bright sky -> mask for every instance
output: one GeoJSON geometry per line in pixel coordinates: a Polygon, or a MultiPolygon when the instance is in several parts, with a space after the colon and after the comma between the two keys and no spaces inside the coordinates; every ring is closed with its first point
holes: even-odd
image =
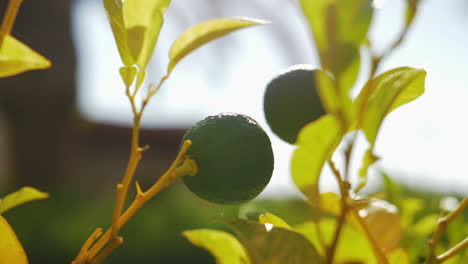
{"type": "MultiPolygon", "coordinates": [[[[386,119],[377,143],[377,153],[383,157],[378,166],[385,169],[394,178],[407,184],[468,195],[467,155],[468,145],[467,135],[468,91],[468,36],[468,5],[462,0],[425,0],[407,40],[382,66],[383,71],[400,66],[424,68],[428,73],[426,81],[426,93],[418,100],[394,112],[386,119]]],[[[198,50],[183,60],[174,71],[171,78],[153,100],[142,122],[148,127],[188,127],[208,115],[227,111],[247,114],[255,119],[269,132],[275,153],[276,164],[272,182],[263,195],[273,195],[278,193],[297,194],[289,175],[289,161],[294,148],[278,139],[268,128],[262,110],[262,97],[266,83],[277,72],[293,64],[306,63],[317,65],[317,60],[307,28],[294,2],[263,0],[256,1],[284,13],[280,20],[260,8],[228,6],[230,1],[219,0],[222,16],[246,16],[272,20],[273,24],[244,30],[223,38],[198,50]],[[289,30],[288,39],[281,39],[289,45],[279,43],[272,37],[276,26],[289,30]]],[[[79,68],[78,74],[79,88],[79,108],[85,117],[95,121],[131,124],[131,113],[118,72],[121,62],[100,1],[81,0],[76,2],[74,15],[75,40],[78,48],[79,68]]],[[[171,28],[171,24],[181,24],[175,13],[187,15],[183,24],[192,24],[214,17],[192,14],[193,7],[181,6],[178,0],[173,0],[173,5],[167,10],[165,25],[162,29],[153,62],[148,69],[150,82],[157,82],[167,65],[167,53],[172,42],[185,26],[178,29],[171,28]]],[[[376,22],[372,29],[371,39],[381,48],[390,42],[400,28],[402,1],[386,1],[383,6],[376,14],[376,22]]],[[[191,0],[191,4],[198,7],[214,2],[205,0],[191,0]]],[[[323,186],[330,189],[334,186],[333,180],[324,180],[323,186]]],[[[376,177],[371,177],[371,182],[377,183],[376,177]]],[[[366,76],[361,76],[360,85],[366,76]]]]}

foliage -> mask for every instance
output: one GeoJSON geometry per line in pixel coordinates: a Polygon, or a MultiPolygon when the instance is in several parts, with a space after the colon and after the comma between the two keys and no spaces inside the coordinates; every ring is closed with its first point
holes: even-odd
{"type": "MultiPolygon", "coordinates": [[[[468,206],[468,197],[451,208],[442,206],[442,213],[424,212],[425,200],[405,197],[404,190],[387,175],[383,175],[386,191],[383,196],[364,194],[361,190],[366,186],[368,171],[379,159],[374,150],[379,131],[386,117],[395,109],[418,98],[424,93],[426,72],[422,69],[403,67],[387,70],[378,75],[380,63],[402,43],[417,14],[419,0],[408,0],[403,30],[382,54],[376,54],[367,37],[374,13],[371,0],[348,1],[344,0],[299,0],[300,7],[310,27],[316,46],[321,66],[310,86],[315,88],[327,113],[323,116],[304,125],[293,143],[296,147],[291,163],[291,173],[296,186],[303,194],[312,214],[308,218],[293,224],[277,215],[267,212],[249,220],[238,218],[219,219],[232,233],[204,228],[186,231],[182,234],[193,244],[204,248],[212,254],[218,263],[325,263],[375,263],[382,264],[415,263],[435,264],[445,262],[454,262],[467,256],[461,253],[468,245],[468,238],[459,231],[467,231],[461,216],[468,206]],[[350,161],[355,154],[354,150],[359,132],[363,132],[369,146],[363,157],[358,182],[350,182],[350,161]],[[360,54],[365,47],[369,50],[371,70],[367,81],[355,99],[349,93],[360,73],[360,64],[366,58],[360,54]],[[319,183],[322,172],[327,165],[338,183],[339,194],[321,192],[319,183]],[[334,162],[337,153],[344,156],[344,168],[338,168],[334,162]],[[341,144],[346,145],[343,153],[336,147],[341,144]],[[429,238],[427,247],[420,247],[429,238]]],[[[171,0],[104,0],[104,5],[123,65],[119,70],[133,114],[133,130],[130,155],[126,171],[116,189],[117,194],[111,225],[106,231],[98,227],[84,243],[72,264],[102,263],[124,240],[119,234],[121,229],[147,201],[184,175],[193,174],[196,178],[198,173],[187,173],[187,162],[197,163],[189,156],[193,142],[189,139],[184,140],[172,165],[152,186],[144,191],[136,181],[135,198],[125,207],[130,185],[146,147],[139,145],[140,121],[148,103],[168,78],[179,61],[204,44],[237,30],[268,23],[262,20],[245,18],[220,18],[203,22],[188,29],[173,44],[169,52],[169,62],[166,73],[157,84],[151,84],[142,97],[140,89],[146,77],[146,68],[154,49],[164,22],[164,11],[171,5],[171,0]]],[[[9,35],[22,0],[10,0],[0,31],[0,77],[8,77],[28,70],[48,68],[51,62],[9,35]]],[[[0,263],[27,263],[26,255],[13,230],[3,216],[0,216],[0,263]]],[[[0,213],[25,202],[46,198],[48,194],[26,187],[0,200],[0,213]]],[[[234,164],[245,156],[239,155],[228,161],[234,164]]]]}

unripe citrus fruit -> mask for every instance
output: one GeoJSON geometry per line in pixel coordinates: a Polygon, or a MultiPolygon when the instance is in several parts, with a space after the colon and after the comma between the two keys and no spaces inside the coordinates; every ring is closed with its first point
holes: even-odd
{"type": "Polygon", "coordinates": [[[316,87],[316,76],[318,71],[307,65],[295,65],[282,72],[272,79],[267,85],[264,97],[264,109],[266,120],[273,132],[283,140],[291,144],[295,143],[299,132],[305,125],[323,116],[326,112],[320,100],[316,87]]]}
{"type": "Polygon", "coordinates": [[[256,121],[245,115],[229,113],[225,113],[208,117],[197,123],[184,135],[183,140],[191,140],[192,144],[186,153],[186,157],[195,161],[198,167],[198,173],[192,177],[187,175],[182,178],[187,187],[200,197],[209,201],[222,204],[235,204],[244,202],[254,198],[266,187],[272,175],[274,162],[270,139],[256,121]]]}

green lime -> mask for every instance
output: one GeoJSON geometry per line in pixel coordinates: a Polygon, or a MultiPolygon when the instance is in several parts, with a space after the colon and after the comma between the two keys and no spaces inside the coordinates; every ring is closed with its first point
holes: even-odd
{"type": "Polygon", "coordinates": [[[301,129],[307,124],[323,116],[326,112],[322,104],[316,88],[316,76],[318,71],[307,65],[296,65],[286,69],[271,80],[267,85],[264,97],[264,111],[267,122],[274,133],[283,140],[289,143],[294,144],[301,129]]]}
{"type": "Polygon", "coordinates": [[[264,189],[270,180],[273,170],[274,159],[270,139],[256,121],[249,117],[241,114],[223,113],[218,115],[210,116],[197,123],[184,135],[183,140],[191,140],[192,144],[185,156],[195,161],[198,167],[198,174],[191,176],[187,175],[182,178],[186,186],[194,193],[206,200],[221,204],[237,204],[253,199],[264,189]]]}

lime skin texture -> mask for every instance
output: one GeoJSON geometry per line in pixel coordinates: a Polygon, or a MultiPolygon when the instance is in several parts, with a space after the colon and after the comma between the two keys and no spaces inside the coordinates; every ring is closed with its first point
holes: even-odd
{"type": "Polygon", "coordinates": [[[186,175],[182,177],[184,183],[191,191],[200,197],[211,202],[221,204],[239,204],[255,198],[268,184],[272,175],[274,164],[274,159],[270,139],[256,121],[246,115],[231,113],[223,113],[218,115],[210,116],[197,123],[184,135],[183,140],[191,140],[192,144],[186,153],[186,157],[195,161],[198,167],[198,174],[192,176],[186,175]]]}
{"type": "Polygon", "coordinates": [[[316,76],[318,71],[307,65],[296,65],[288,68],[274,77],[267,85],[264,97],[264,111],[267,122],[272,130],[279,138],[291,144],[294,144],[301,129],[307,124],[323,116],[326,112],[322,104],[316,88],[316,76]]]}

